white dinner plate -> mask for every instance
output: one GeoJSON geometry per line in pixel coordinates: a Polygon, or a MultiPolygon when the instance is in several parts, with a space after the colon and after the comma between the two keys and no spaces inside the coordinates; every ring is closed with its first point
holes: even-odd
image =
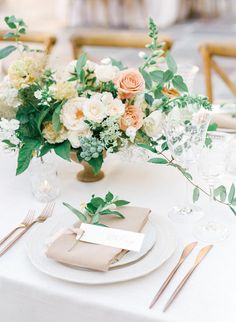
{"type": "Polygon", "coordinates": [[[105,284],[114,283],[131,280],[148,274],[160,267],[173,253],[177,245],[176,235],[172,226],[168,220],[163,217],[158,216],[153,225],[156,230],[156,242],[153,248],[140,260],[129,265],[121,266],[119,268],[110,270],[107,272],[100,272],[78,269],[61,264],[48,258],[45,254],[45,242],[51,234],[52,230],[52,226],[48,225],[40,226],[33,233],[29,238],[27,244],[27,253],[33,265],[42,272],[52,277],[75,283],[88,284],[105,284]]]}

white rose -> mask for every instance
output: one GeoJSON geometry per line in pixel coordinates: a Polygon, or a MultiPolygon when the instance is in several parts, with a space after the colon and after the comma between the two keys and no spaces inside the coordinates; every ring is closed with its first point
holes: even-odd
{"type": "Polygon", "coordinates": [[[145,131],[148,136],[153,137],[158,137],[162,132],[162,125],[163,115],[161,111],[153,111],[149,116],[144,119],[144,123],[143,126],[145,131]]]}
{"type": "Polygon", "coordinates": [[[145,100],[144,98],[144,94],[140,94],[136,96],[134,103],[134,105],[138,107],[144,112],[149,106],[145,100]]]}
{"type": "Polygon", "coordinates": [[[101,123],[106,116],[107,116],[106,111],[106,107],[101,101],[91,98],[93,99],[87,99],[84,105],[84,114],[87,119],[94,122],[101,123]]]}
{"type": "Polygon", "coordinates": [[[106,82],[114,80],[117,74],[117,68],[111,65],[97,65],[95,69],[95,75],[98,80],[102,82],[106,82]]]}
{"type": "Polygon", "coordinates": [[[84,116],[83,107],[85,103],[86,99],[82,97],[78,97],[69,100],[65,103],[61,111],[61,121],[65,127],[69,130],[76,130],[83,131],[87,126],[85,122],[84,121],[84,116]]]}
{"type": "Polygon", "coordinates": [[[125,103],[124,105],[120,99],[113,99],[112,103],[107,106],[107,114],[110,116],[119,117],[124,114],[125,110],[125,103]]]}
{"type": "Polygon", "coordinates": [[[113,102],[113,95],[109,92],[104,92],[103,94],[102,92],[101,99],[101,100],[105,105],[110,104],[113,102]]]}
{"type": "Polygon", "coordinates": [[[95,63],[95,62],[88,60],[87,61],[85,67],[85,69],[91,71],[89,72],[93,72],[98,65],[98,64],[95,63]]]}
{"type": "Polygon", "coordinates": [[[80,146],[80,138],[83,137],[88,137],[92,136],[92,133],[87,125],[86,126],[83,131],[69,131],[68,134],[68,139],[71,144],[72,147],[75,148],[79,148],[80,146]]]}
{"type": "Polygon", "coordinates": [[[101,62],[102,64],[107,65],[111,64],[111,59],[108,57],[104,58],[101,60],[101,62]]]}

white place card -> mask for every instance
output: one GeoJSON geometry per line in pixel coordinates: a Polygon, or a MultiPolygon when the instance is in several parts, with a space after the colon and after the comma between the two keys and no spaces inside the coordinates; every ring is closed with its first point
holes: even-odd
{"type": "Polygon", "coordinates": [[[128,250],[139,252],[143,243],[144,235],[143,233],[138,233],[124,230],[105,227],[89,224],[82,223],[80,228],[84,231],[84,233],[81,238],[81,241],[93,243],[128,250]]]}

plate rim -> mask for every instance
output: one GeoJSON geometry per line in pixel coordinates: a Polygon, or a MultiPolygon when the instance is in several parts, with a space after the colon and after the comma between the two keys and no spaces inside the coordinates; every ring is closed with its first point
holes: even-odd
{"type": "MultiPolygon", "coordinates": [[[[173,243],[172,249],[168,251],[168,253],[161,261],[157,266],[153,265],[148,270],[146,267],[144,273],[140,274],[138,272],[132,276],[123,276],[120,278],[114,277],[109,280],[95,280],[91,278],[90,280],[82,281],[75,280],[74,277],[70,278],[69,273],[67,278],[64,276],[60,276],[60,273],[51,273],[50,270],[45,268],[39,265],[38,261],[33,258],[30,250],[32,243],[29,241],[34,237],[32,233],[25,244],[26,248],[26,252],[29,259],[31,263],[37,270],[51,278],[57,279],[66,282],[84,285],[101,285],[114,284],[118,283],[125,282],[147,276],[148,275],[160,267],[172,256],[176,249],[178,245],[177,235],[175,231],[174,226],[168,219],[163,216],[158,216],[157,222],[153,223],[157,226],[160,220],[164,226],[168,228],[168,233],[171,233],[172,245],[173,243]]],[[[148,257],[154,250],[157,245],[157,241],[151,250],[150,250],[144,258],[148,257]]],[[[91,273],[103,274],[107,272],[88,271],[91,273]]],[[[133,266],[137,265],[140,261],[138,261],[133,263],[127,266],[133,266]]],[[[124,267],[120,267],[116,270],[123,270],[127,268],[125,264],[124,267]]],[[[150,217],[150,221],[152,221],[152,217],[156,214],[154,212],[150,217]]],[[[58,265],[62,265],[59,262],[58,265]]],[[[47,259],[50,261],[52,259],[47,259]]],[[[78,272],[80,271],[78,268],[78,272]]]]}

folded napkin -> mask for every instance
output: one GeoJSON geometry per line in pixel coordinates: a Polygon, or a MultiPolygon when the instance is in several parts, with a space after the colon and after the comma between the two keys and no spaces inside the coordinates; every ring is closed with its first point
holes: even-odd
{"type": "MultiPolygon", "coordinates": [[[[45,254],[50,258],[54,260],[68,265],[100,271],[107,271],[110,265],[120,259],[120,258],[128,251],[108,246],[100,245],[79,241],[75,244],[76,240],[74,234],[67,231],[58,236],[49,246],[45,254]]],[[[150,209],[137,207],[125,206],[118,209],[125,216],[124,220],[115,216],[102,216],[101,223],[111,228],[120,229],[136,232],[140,232],[147,222],[150,211],[150,209]]],[[[74,228],[79,228],[81,223],[79,222],[74,225],[74,228]]]]}
{"type": "Polygon", "coordinates": [[[212,123],[216,123],[217,124],[219,128],[228,129],[236,129],[236,119],[234,116],[233,118],[231,114],[216,113],[213,113],[212,116],[212,123]]]}

